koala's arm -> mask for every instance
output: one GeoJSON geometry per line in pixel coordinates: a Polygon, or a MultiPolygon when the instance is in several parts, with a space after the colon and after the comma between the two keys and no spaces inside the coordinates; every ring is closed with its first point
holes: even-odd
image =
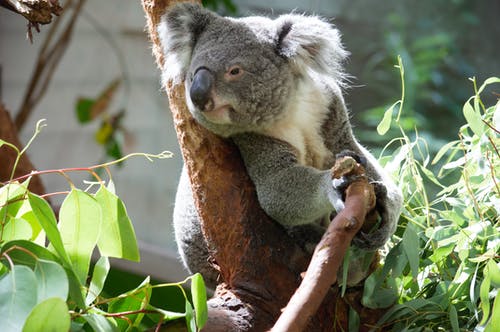
{"type": "Polygon", "coordinates": [[[341,197],[332,185],[331,174],[329,170],[321,171],[311,167],[302,166],[298,163],[293,148],[285,142],[266,136],[255,134],[246,133],[233,136],[233,140],[238,146],[244,160],[248,173],[256,187],[259,203],[266,213],[285,227],[304,225],[329,215],[334,209],[334,202],[341,202],[341,197]]]}
{"type": "MultiPolygon", "coordinates": [[[[293,227],[312,223],[317,220],[328,216],[334,211],[343,209],[342,195],[343,185],[338,186],[332,181],[330,170],[321,171],[311,167],[303,166],[299,164],[293,149],[289,144],[270,137],[248,133],[234,136],[233,140],[238,146],[244,160],[248,173],[256,187],[259,203],[267,214],[285,227],[293,227]]],[[[360,248],[371,250],[378,248],[383,245],[394,232],[400,212],[402,198],[399,190],[372,155],[354,140],[343,146],[366,159],[367,176],[374,184],[377,197],[377,208],[381,218],[378,228],[368,233],[359,232],[352,242],[360,248]]]]}

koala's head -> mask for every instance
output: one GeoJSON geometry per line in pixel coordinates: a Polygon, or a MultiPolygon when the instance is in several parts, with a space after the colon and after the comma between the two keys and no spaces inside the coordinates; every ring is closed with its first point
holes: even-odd
{"type": "Polygon", "coordinates": [[[329,24],[316,17],[296,15],[283,15],[274,20],[263,17],[250,17],[239,19],[221,17],[197,5],[185,3],[174,7],[163,16],[158,31],[165,56],[164,71],[162,75],[164,83],[170,80],[178,83],[184,80],[188,107],[197,121],[213,132],[225,137],[238,133],[258,130],[266,127],[281,117],[286,110],[292,96],[296,93],[299,80],[313,73],[325,75],[338,82],[342,80],[341,63],[348,53],[342,48],[338,31],[329,24]]]}

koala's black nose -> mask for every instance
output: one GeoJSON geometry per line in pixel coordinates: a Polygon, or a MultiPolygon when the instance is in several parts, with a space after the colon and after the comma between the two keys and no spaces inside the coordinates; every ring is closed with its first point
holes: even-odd
{"type": "Polygon", "coordinates": [[[195,72],[190,90],[190,97],[195,106],[202,111],[205,111],[206,106],[210,99],[210,94],[212,87],[214,79],[212,74],[207,68],[201,67],[195,72]]]}

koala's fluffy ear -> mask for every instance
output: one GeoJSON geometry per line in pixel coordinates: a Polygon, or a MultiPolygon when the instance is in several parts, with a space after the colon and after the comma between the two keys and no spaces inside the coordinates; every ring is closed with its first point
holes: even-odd
{"type": "Polygon", "coordinates": [[[162,16],[161,21],[157,27],[158,33],[165,57],[164,69],[162,75],[162,80],[165,85],[168,81],[172,79],[176,85],[185,79],[186,72],[190,63],[193,48],[199,35],[209,23],[213,14],[196,4],[190,3],[180,3],[169,10],[162,16]]]}
{"type": "Polygon", "coordinates": [[[290,59],[297,66],[297,70],[304,73],[311,69],[319,73],[324,73],[334,78],[341,84],[344,77],[342,63],[348,55],[341,42],[339,31],[330,24],[317,17],[291,14],[279,16],[276,20],[277,35],[276,42],[277,50],[280,55],[290,59]]]}

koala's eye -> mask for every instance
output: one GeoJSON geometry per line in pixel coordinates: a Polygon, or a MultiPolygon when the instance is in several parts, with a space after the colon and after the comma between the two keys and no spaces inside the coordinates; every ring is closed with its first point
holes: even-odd
{"type": "Polygon", "coordinates": [[[229,80],[234,80],[239,78],[244,72],[244,71],[240,66],[234,65],[236,66],[231,66],[227,71],[225,75],[226,79],[229,80]]]}

